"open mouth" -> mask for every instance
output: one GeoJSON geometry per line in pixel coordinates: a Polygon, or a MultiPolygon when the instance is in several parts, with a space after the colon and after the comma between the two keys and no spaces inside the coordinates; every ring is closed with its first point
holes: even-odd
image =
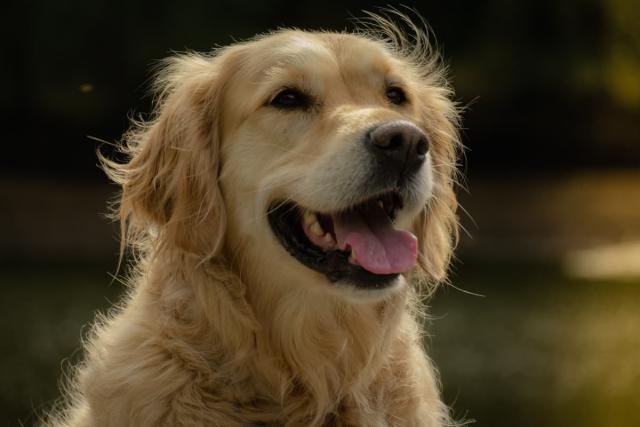
{"type": "Polygon", "coordinates": [[[347,282],[357,287],[372,289],[380,289],[391,285],[399,274],[410,270],[416,262],[417,254],[417,239],[409,232],[396,229],[393,222],[397,213],[403,206],[403,200],[398,192],[392,191],[375,196],[345,210],[337,212],[314,212],[289,201],[276,201],[271,204],[268,211],[269,222],[275,235],[284,248],[302,264],[325,275],[332,282],[347,282]]]}

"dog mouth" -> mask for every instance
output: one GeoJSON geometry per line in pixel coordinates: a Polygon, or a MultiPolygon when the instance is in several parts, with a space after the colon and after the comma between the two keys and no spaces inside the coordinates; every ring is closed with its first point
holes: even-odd
{"type": "Polygon", "coordinates": [[[333,212],[315,212],[290,201],[275,201],[269,206],[268,217],[272,229],[280,244],[295,258],[305,266],[323,274],[332,282],[347,282],[357,287],[378,289],[390,286],[399,274],[409,271],[415,264],[417,257],[417,238],[408,232],[396,229],[394,223],[397,212],[403,208],[403,200],[400,192],[392,191],[372,197],[341,211],[333,212]]]}

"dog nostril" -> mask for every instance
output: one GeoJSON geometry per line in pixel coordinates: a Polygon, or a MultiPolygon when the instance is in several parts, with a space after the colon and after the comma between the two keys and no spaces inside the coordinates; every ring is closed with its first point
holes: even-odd
{"type": "Polygon", "coordinates": [[[388,150],[395,150],[401,148],[404,144],[404,136],[400,133],[395,133],[391,135],[375,135],[372,139],[373,145],[381,149],[388,150]]]}
{"type": "Polygon", "coordinates": [[[387,123],[377,126],[368,132],[365,140],[367,147],[375,157],[377,163],[382,167],[392,169],[402,174],[410,174],[416,172],[425,161],[430,144],[427,135],[416,126],[410,123],[406,123],[402,121],[387,123]]]}
{"type": "Polygon", "coordinates": [[[416,145],[416,151],[418,155],[424,155],[428,152],[429,146],[428,142],[425,138],[421,138],[416,145]]]}
{"type": "Polygon", "coordinates": [[[388,143],[384,148],[391,149],[395,149],[400,148],[403,144],[403,138],[402,134],[398,133],[398,134],[393,135],[390,139],[388,143]]]}

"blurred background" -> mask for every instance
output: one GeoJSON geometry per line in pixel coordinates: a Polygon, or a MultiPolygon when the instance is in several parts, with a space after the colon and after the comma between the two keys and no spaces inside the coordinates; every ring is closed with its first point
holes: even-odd
{"type": "MultiPolygon", "coordinates": [[[[467,182],[459,191],[464,232],[452,270],[452,286],[442,287],[433,300],[427,345],[441,372],[445,399],[459,419],[476,420],[478,426],[640,426],[640,4],[634,0],[423,1],[402,1],[425,16],[447,61],[458,101],[465,106],[463,140],[467,148],[463,166],[467,182]]],[[[205,51],[281,26],[338,30],[354,28],[352,17],[387,3],[349,0],[334,4],[307,0],[154,2],[35,0],[6,4],[2,16],[1,115],[3,133],[0,161],[0,286],[0,423],[10,426],[33,425],[36,415],[51,405],[58,396],[57,383],[63,370],[79,357],[81,335],[95,314],[117,300],[123,288],[112,276],[116,268],[118,248],[117,227],[103,217],[116,190],[97,167],[95,138],[116,142],[128,125],[128,115],[149,112],[148,83],[152,64],[174,51],[189,49],[205,51]]]]}

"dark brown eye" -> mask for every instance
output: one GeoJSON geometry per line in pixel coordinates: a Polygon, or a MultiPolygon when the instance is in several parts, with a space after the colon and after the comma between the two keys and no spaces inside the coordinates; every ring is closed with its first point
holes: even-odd
{"type": "Polygon", "coordinates": [[[278,93],[271,101],[269,105],[279,108],[284,109],[305,109],[309,107],[310,103],[310,98],[306,95],[297,89],[291,88],[287,88],[278,93]]]}
{"type": "Polygon", "coordinates": [[[387,88],[386,92],[386,96],[388,100],[392,103],[397,105],[401,105],[407,102],[407,98],[405,93],[403,89],[398,87],[392,86],[387,88]]]}

